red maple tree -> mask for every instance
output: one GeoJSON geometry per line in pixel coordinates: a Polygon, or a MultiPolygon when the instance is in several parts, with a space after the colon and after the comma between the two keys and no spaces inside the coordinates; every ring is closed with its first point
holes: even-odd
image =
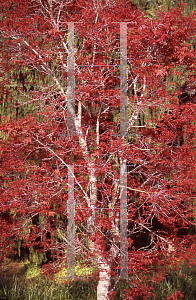
{"type": "MultiPolygon", "coordinates": [[[[0,129],[2,133],[1,154],[1,200],[0,217],[1,235],[0,246],[3,259],[12,248],[16,239],[23,239],[23,244],[29,247],[39,245],[38,251],[52,252],[53,261],[48,264],[45,273],[50,274],[52,270],[57,270],[66,259],[66,250],[69,245],[69,239],[67,235],[67,211],[68,201],[67,188],[70,178],[75,181],[75,220],[76,228],[74,241],[76,254],[97,268],[99,279],[97,289],[97,300],[108,299],[115,290],[111,285],[111,275],[117,276],[116,270],[119,262],[120,219],[126,217],[128,221],[128,270],[131,289],[125,292],[125,299],[131,299],[135,296],[141,296],[145,299],[152,295],[152,281],[157,282],[163,278],[169,264],[175,266],[183,259],[194,263],[195,243],[195,235],[183,235],[183,231],[194,225],[195,211],[195,121],[196,117],[195,100],[195,59],[196,55],[194,45],[196,23],[195,12],[188,16],[183,14],[183,5],[168,12],[158,11],[153,19],[135,9],[126,1],[27,1],[1,1],[1,25],[0,29],[4,50],[1,54],[3,73],[20,70],[25,66],[38,72],[39,80],[31,91],[23,85],[18,91],[18,105],[24,105],[20,99],[21,91],[27,100],[38,104],[40,120],[32,115],[19,119],[3,117],[0,129]],[[121,68],[123,61],[120,48],[120,27],[123,22],[127,27],[127,88],[127,131],[123,134],[118,130],[121,126],[122,111],[119,120],[119,104],[122,87],[121,68]],[[69,56],[72,50],[67,39],[68,30],[72,25],[75,33],[74,67],[75,87],[75,102],[74,133],[69,135],[69,111],[68,107],[69,81],[69,56]],[[121,195],[127,188],[127,212],[122,215],[119,209],[121,204],[121,195]],[[121,166],[127,171],[127,181],[125,186],[121,186],[121,166]],[[186,90],[180,91],[180,82],[186,82],[186,90]],[[137,239],[140,234],[140,245],[137,239]]],[[[2,74],[3,84],[7,86],[9,79],[2,74]]],[[[173,296],[178,300],[179,293],[173,296]]]]}

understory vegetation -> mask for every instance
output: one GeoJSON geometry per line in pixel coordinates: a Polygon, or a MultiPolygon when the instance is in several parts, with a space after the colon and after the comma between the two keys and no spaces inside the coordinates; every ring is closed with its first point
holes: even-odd
{"type": "MultiPolygon", "coordinates": [[[[92,269],[87,267],[82,269],[78,266],[76,266],[76,276],[81,277],[76,280],[72,280],[69,284],[64,284],[63,276],[66,276],[66,267],[60,272],[56,274],[55,280],[51,280],[40,274],[40,266],[35,263],[33,264],[27,261],[22,263],[18,274],[8,278],[6,275],[0,281],[0,300],[44,300],[54,299],[55,300],[65,300],[69,299],[80,300],[91,300],[96,299],[97,295],[96,296],[97,277],[85,275],[92,273],[92,269]]],[[[186,263],[182,264],[178,270],[172,269],[168,271],[166,278],[159,284],[153,284],[155,296],[154,298],[149,298],[149,300],[173,299],[169,297],[179,291],[184,295],[183,300],[194,300],[196,293],[196,266],[190,267],[186,263]]],[[[124,292],[123,290],[132,288],[131,283],[125,280],[119,280],[116,285],[115,292],[114,300],[122,300],[124,292]]],[[[133,300],[144,300],[141,296],[133,300]]],[[[112,285],[116,284],[115,283],[113,278],[112,285]]]]}

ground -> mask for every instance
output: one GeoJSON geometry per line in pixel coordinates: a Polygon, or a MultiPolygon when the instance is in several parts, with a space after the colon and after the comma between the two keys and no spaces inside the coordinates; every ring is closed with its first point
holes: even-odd
{"type": "Polygon", "coordinates": [[[6,258],[4,262],[0,263],[0,278],[1,280],[5,278],[9,279],[13,278],[14,275],[21,276],[24,274],[24,263],[18,262],[14,262],[9,259],[6,258]]]}

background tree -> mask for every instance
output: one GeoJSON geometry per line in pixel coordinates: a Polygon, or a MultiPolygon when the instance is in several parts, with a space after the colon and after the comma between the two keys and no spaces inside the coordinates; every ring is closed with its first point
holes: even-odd
{"type": "MultiPolygon", "coordinates": [[[[149,14],[153,16],[156,9],[161,8],[168,10],[172,8],[175,8],[182,2],[178,0],[169,1],[171,0],[148,0],[150,1],[144,0],[132,0],[131,3],[137,7],[139,7],[143,10],[147,11],[149,14]]],[[[184,7],[184,12],[188,13],[194,10],[195,10],[196,6],[195,1],[191,0],[187,0],[183,1],[186,5],[185,9],[184,7]]]]}
{"type": "MultiPolygon", "coordinates": [[[[45,251],[53,257],[53,262],[45,266],[47,274],[58,269],[66,259],[66,250],[69,245],[69,236],[67,236],[67,188],[68,174],[73,175],[75,182],[75,205],[77,209],[75,215],[76,230],[75,235],[76,255],[86,260],[97,268],[99,279],[97,289],[97,300],[108,299],[114,287],[111,287],[111,275],[115,275],[119,260],[120,212],[114,209],[120,206],[120,169],[123,164],[128,166],[127,180],[128,200],[128,267],[132,289],[126,293],[125,299],[140,295],[146,300],[151,294],[151,281],[163,279],[167,264],[175,265],[182,259],[192,259],[195,249],[195,236],[182,236],[179,231],[194,224],[195,170],[195,107],[194,103],[179,106],[179,92],[174,77],[181,75],[194,90],[195,62],[195,50],[188,41],[195,39],[195,14],[184,15],[183,6],[168,12],[159,11],[152,20],[125,1],[95,1],[87,3],[83,1],[11,1],[1,1],[2,23],[0,31],[9,52],[2,53],[4,70],[8,72],[12,68],[28,66],[29,70],[36,70],[43,79],[39,84],[39,89],[25,90],[32,102],[37,100],[40,118],[39,122],[31,115],[23,119],[2,118],[1,131],[3,136],[1,150],[1,224],[2,236],[1,241],[2,259],[18,237],[23,240],[24,246],[30,247],[39,245],[39,250],[45,251]],[[115,115],[119,108],[119,100],[120,74],[118,66],[106,67],[106,64],[120,64],[120,22],[127,22],[128,92],[128,125],[127,134],[119,136],[120,119],[115,115]],[[75,135],[67,135],[67,58],[70,50],[67,45],[68,22],[75,22],[75,116],[75,135]],[[183,137],[183,143],[173,143],[179,136],[179,126],[183,137]],[[141,246],[137,242],[138,234],[145,237],[145,241],[141,246]]],[[[21,74],[22,90],[25,80],[21,74]]]]}

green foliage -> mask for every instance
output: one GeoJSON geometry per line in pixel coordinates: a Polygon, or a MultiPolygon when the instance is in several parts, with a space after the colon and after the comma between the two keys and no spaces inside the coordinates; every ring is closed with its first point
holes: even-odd
{"type": "MultiPolygon", "coordinates": [[[[163,7],[167,10],[169,10],[171,8],[176,8],[178,4],[179,3],[182,1],[178,0],[138,0],[131,0],[131,3],[135,6],[140,7],[141,10],[144,10],[148,12],[151,16],[155,16],[154,15],[155,10],[161,7],[163,7]]],[[[196,4],[195,0],[185,0],[183,1],[187,6],[186,12],[188,13],[196,9],[196,4]]]]}
{"type": "Polygon", "coordinates": [[[31,263],[31,264],[35,264],[36,266],[39,265],[43,264],[47,262],[47,259],[46,252],[37,252],[35,251],[35,247],[31,247],[29,248],[30,256],[29,254],[29,259],[31,263]]]}
{"type": "Polygon", "coordinates": [[[40,268],[37,263],[34,264],[28,264],[23,267],[27,267],[23,269],[25,270],[26,268],[26,273],[25,275],[27,279],[30,279],[38,276],[39,274],[40,276],[40,268]]]}
{"type": "Polygon", "coordinates": [[[20,238],[17,242],[18,252],[20,258],[21,254],[21,250],[20,252],[21,249],[22,241],[20,238]]]}

